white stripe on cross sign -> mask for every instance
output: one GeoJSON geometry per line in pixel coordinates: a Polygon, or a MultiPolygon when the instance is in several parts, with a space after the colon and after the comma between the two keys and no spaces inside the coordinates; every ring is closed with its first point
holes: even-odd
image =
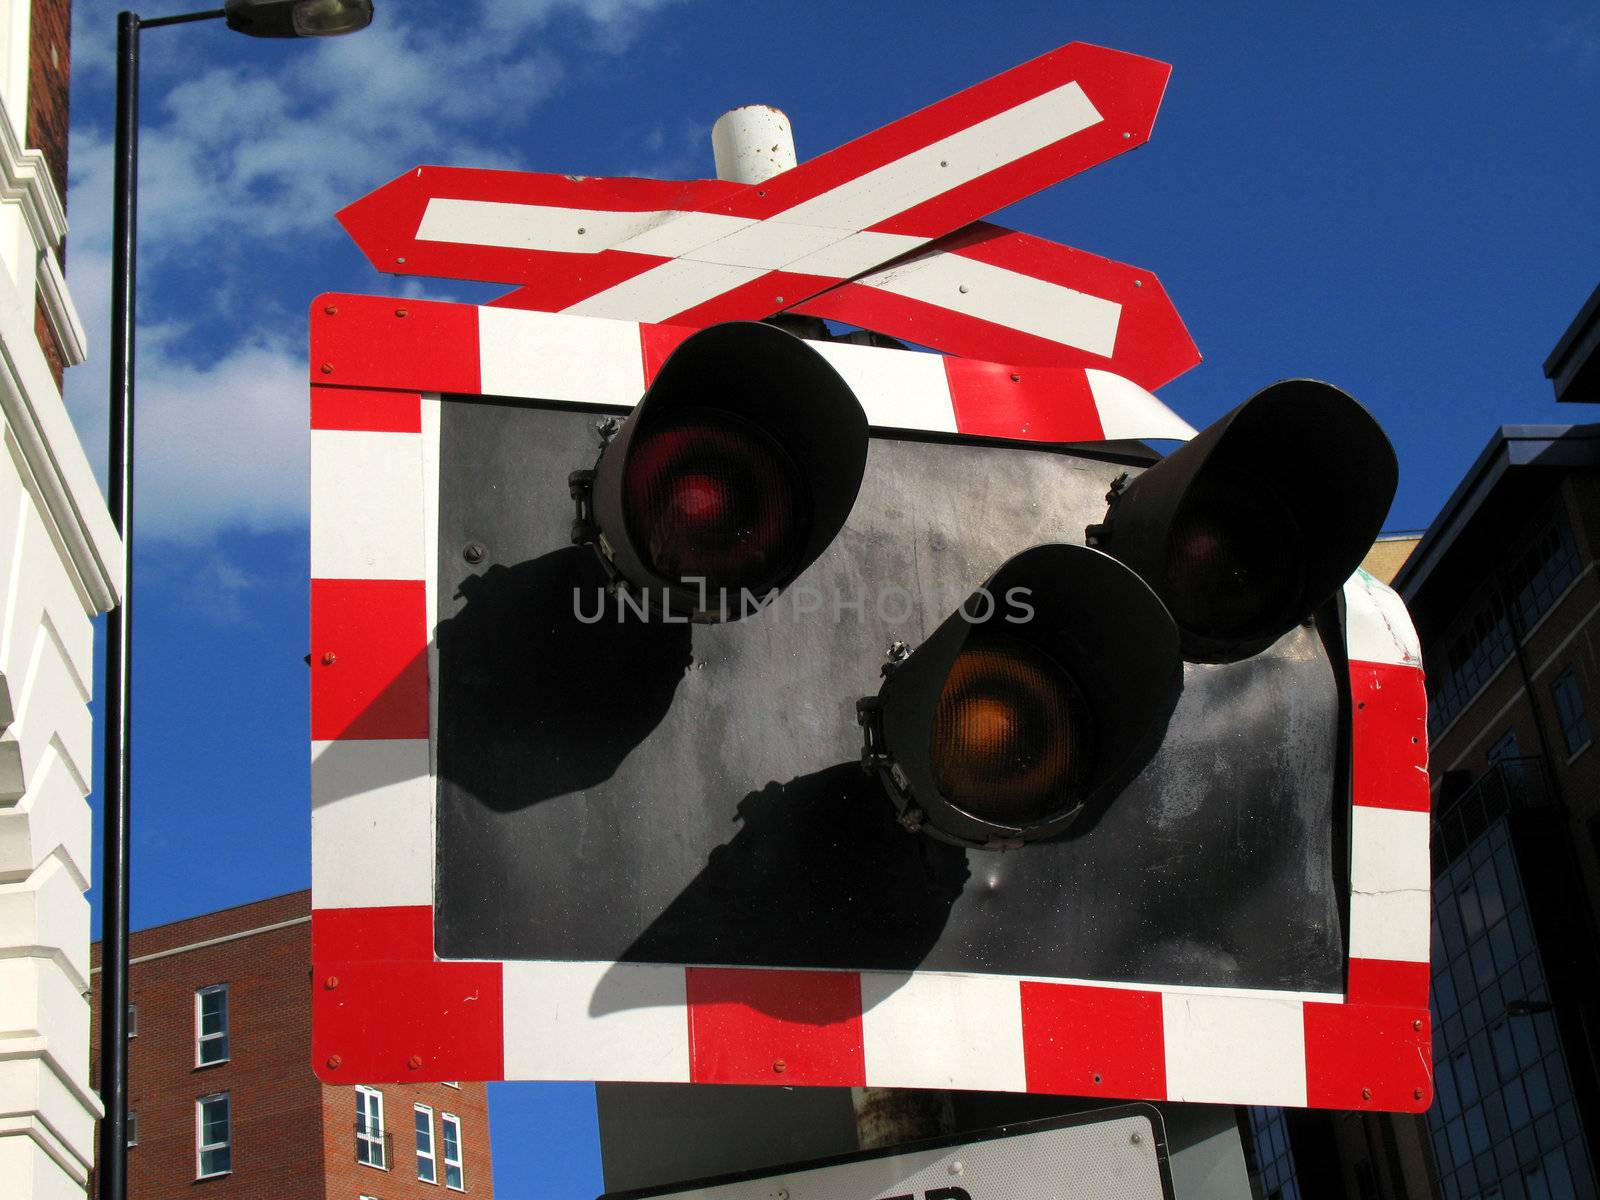
{"type": "MultiPolygon", "coordinates": [[[[671,252],[673,259],[566,309],[572,313],[662,322],[772,271],[849,277],[921,246],[929,239],[893,233],[862,236],[862,232],[1100,122],[1103,118],[1074,81],[1036,98],[907,153],[760,221],[745,219],[733,229],[720,224],[731,216],[701,224],[671,252]]],[[[662,253],[663,237],[686,219],[681,216],[615,246],[623,252],[662,253]]]]}

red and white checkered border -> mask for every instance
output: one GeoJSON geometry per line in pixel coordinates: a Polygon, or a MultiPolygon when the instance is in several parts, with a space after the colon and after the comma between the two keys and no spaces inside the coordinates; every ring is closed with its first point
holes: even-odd
{"type": "MultiPolygon", "coordinates": [[[[630,406],[687,329],[434,302],[329,294],[312,311],[312,610],[313,1054],[319,1076],[330,1082],[442,1079],[566,1079],[926,1087],[1067,1093],[1134,1099],[1421,1111],[1433,1097],[1428,1009],[1429,826],[1424,693],[1418,642],[1399,597],[1361,572],[1345,585],[1352,733],[1349,962],[1345,993],[1324,995],[935,972],[865,972],[596,963],[436,961],[433,949],[434,788],[429,654],[436,527],[437,393],[486,394],[630,406]]],[[[1048,441],[1188,437],[1188,426],[1134,383],[1079,368],[1022,368],[851,346],[819,346],[857,391],[873,425],[1048,441]]]]}

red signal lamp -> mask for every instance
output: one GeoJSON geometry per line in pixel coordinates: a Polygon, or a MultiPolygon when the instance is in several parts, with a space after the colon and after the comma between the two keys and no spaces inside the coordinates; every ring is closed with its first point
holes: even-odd
{"type": "Polygon", "coordinates": [[[1375,420],[1359,403],[1335,386],[1312,380],[1287,380],[1267,387],[1207,428],[1160,463],[1113,488],[1104,522],[1087,527],[1087,541],[1127,564],[1151,585],[1170,611],[1180,631],[1184,658],[1205,662],[1235,662],[1258,653],[1306,619],[1351,576],[1380,531],[1397,486],[1398,467],[1393,448],[1375,420]]]}
{"type": "Polygon", "coordinates": [[[858,400],[830,364],[805,342],[771,325],[739,321],[706,328],[688,337],[669,358],[639,404],[605,444],[594,470],[575,472],[570,480],[579,511],[573,540],[593,544],[614,580],[675,615],[706,622],[739,618],[793,582],[834,539],[854,504],[867,461],[867,422],[858,400]]]}

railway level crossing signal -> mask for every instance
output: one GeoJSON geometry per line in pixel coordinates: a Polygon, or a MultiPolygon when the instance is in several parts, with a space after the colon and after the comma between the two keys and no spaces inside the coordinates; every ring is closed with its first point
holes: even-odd
{"type": "Polygon", "coordinates": [[[418,170],[343,214],[375,263],[517,284],[503,303],[475,306],[327,294],[312,307],[314,1064],[324,1080],[555,1078],[978,1088],[1127,1098],[1418,1110],[1427,1105],[1428,816],[1420,655],[1399,599],[1355,569],[1394,491],[1393,453],[1365,411],[1333,387],[1297,380],[1267,388],[1198,436],[1145,389],[1193,353],[1176,320],[1084,290],[1078,324],[990,339],[992,319],[881,286],[901,263],[937,279],[995,240],[974,218],[1147,136],[1165,67],[1072,45],[793,170],[767,188],[418,170]],[[797,338],[757,318],[822,314],[849,290],[939,326],[947,355],[797,338]],[[1123,335],[1136,329],[1166,347],[1140,366],[1123,335]],[[1136,439],[1187,441],[1164,460],[1136,439]],[[963,159],[977,140],[1013,157],[963,159]],[[950,188],[924,177],[959,167],[950,188]],[[1111,314],[1112,337],[1084,333],[1111,314]]]}

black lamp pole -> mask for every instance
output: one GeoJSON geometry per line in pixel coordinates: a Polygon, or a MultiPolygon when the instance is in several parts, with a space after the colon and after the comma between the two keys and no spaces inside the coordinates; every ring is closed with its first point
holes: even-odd
{"type": "Polygon", "coordinates": [[[100,1044],[100,1094],[104,1108],[96,1160],[100,1200],[122,1200],[126,1195],[127,1047],[129,844],[128,775],[131,590],[133,559],[132,532],[133,398],[139,18],[129,11],[118,15],[114,190],[112,327],[108,504],[123,542],[124,573],[121,603],[108,615],[105,633],[105,730],[102,792],[103,830],[100,1044]]]}
{"type": "Polygon", "coordinates": [[[100,1124],[96,1163],[99,1200],[127,1200],[127,1047],[130,817],[129,780],[131,733],[131,597],[133,577],[134,394],[137,215],[139,36],[142,29],[226,18],[231,28],[256,36],[283,37],[325,35],[356,31],[372,20],[371,0],[347,0],[342,4],[297,4],[292,0],[230,0],[228,7],[146,20],[129,11],[118,13],[115,143],[108,504],[123,545],[122,602],[108,614],[105,643],[105,728],[102,794],[103,827],[100,1048],[100,1095],[106,1112],[100,1124]],[[321,9],[323,14],[302,24],[296,10],[321,9]]]}

